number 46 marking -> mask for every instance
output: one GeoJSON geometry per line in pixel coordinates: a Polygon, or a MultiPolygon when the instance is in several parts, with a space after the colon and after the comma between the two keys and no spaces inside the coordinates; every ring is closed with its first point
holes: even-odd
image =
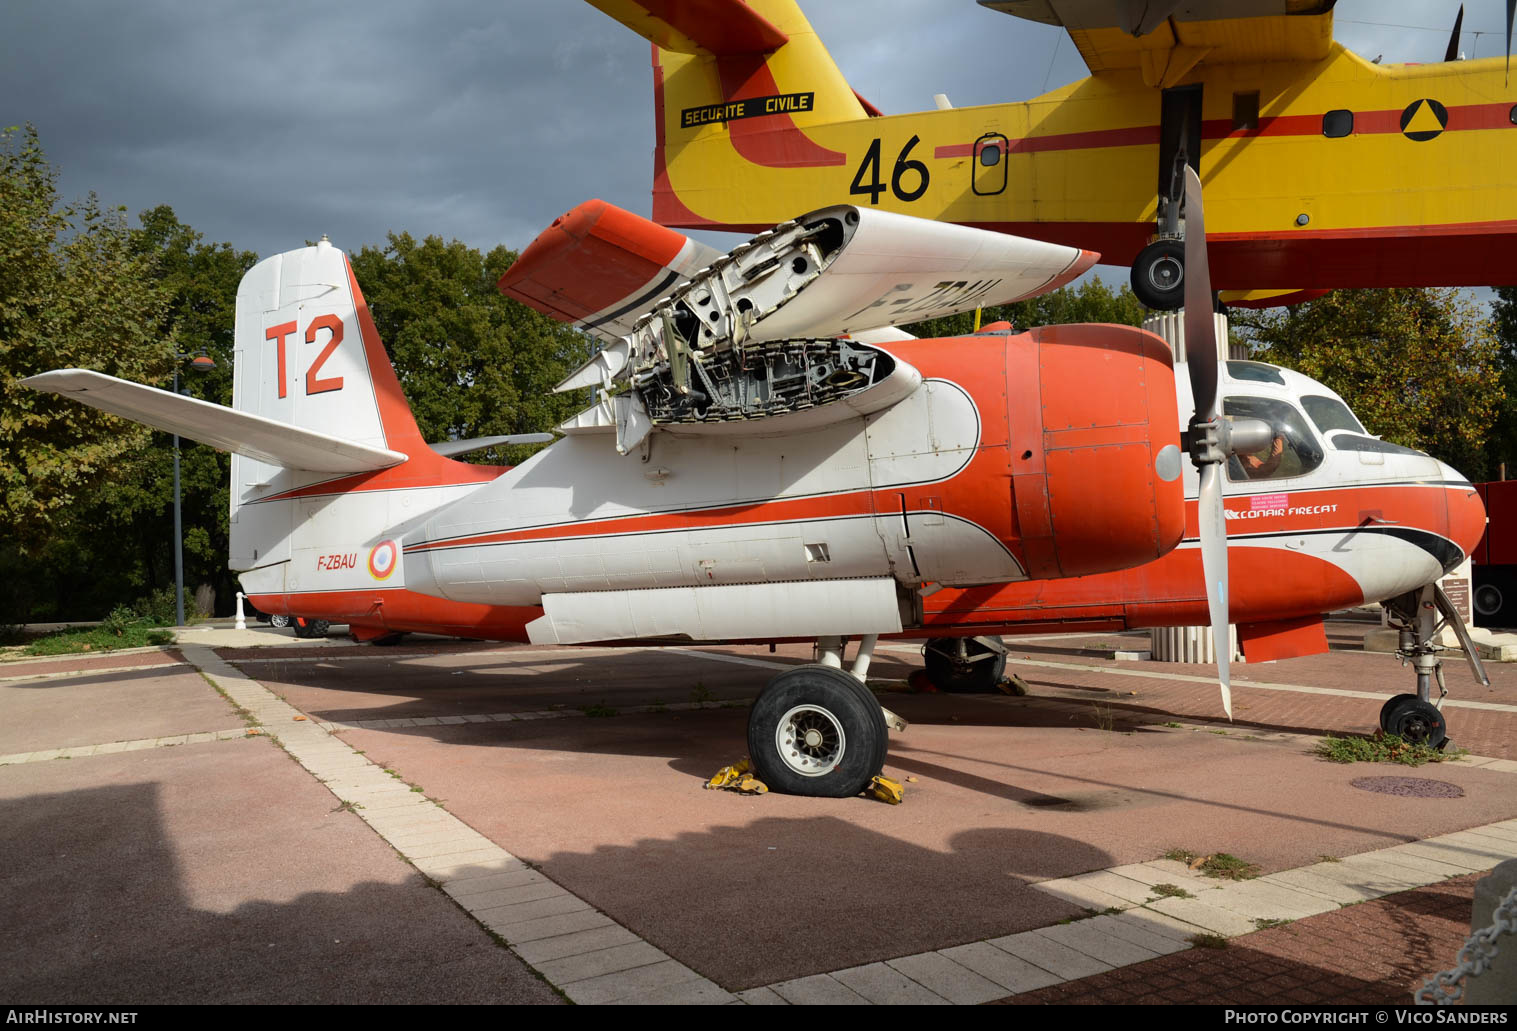
{"type": "MultiPolygon", "coordinates": [[[[305,343],[315,343],[319,330],[327,330],[330,334],[330,340],[308,369],[306,376],[306,395],[339,390],[343,388],[343,378],[339,376],[324,378],[317,377],[321,367],[331,356],[342,340],[344,333],[342,321],[336,314],[325,314],[312,319],[304,333],[305,343]]],[[[287,369],[286,338],[297,332],[297,323],[293,321],[268,328],[265,339],[277,341],[278,398],[286,398],[288,380],[287,369]]]]}
{"type": "MultiPolygon", "coordinates": [[[[896,159],[890,180],[889,191],[901,201],[910,202],[921,197],[928,187],[930,179],[929,171],[923,162],[907,157],[920,140],[919,136],[913,135],[902,148],[896,159]],[[909,174],[916,175],[915,186],[909,190],[903,188],[903,177],[909,174]]],[[[859,166],[850,186],[850,195],[869,195],[871,204],[878,204],[880,195],[887,190],[880,177],[881,169],[881,138],[874,138],[859,166]],[[866,171],[870,180],[865,182],[866,171]]]]}

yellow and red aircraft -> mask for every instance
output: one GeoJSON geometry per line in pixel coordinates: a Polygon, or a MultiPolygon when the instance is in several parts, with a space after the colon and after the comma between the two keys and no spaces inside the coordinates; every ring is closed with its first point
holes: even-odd
{"type": "MultiPolygon", "coordinates": [[[[652,41],[656,128],[652,217],[668,226],[756,231],[808,209],[843,202],[1100,250],[1109,262],[1133,265],[1133,289],[1153,308],[1177,308],[1183,296],[1181,168],[1196,167],[1206,187],[1212,284],[1225,290],[1286,292],[1302,288],[1517,284],[1517,178],[1517,96],[1502,58],[1457,61],[1458,26],[1445,62],[1374,65],[1332,40],[1332,0],[980,0],[988,8],[1066,29],[1093,74],[1030,101],[884,116],[851,89],[794,0],[589,0],[593,5],[652,41]]],[[[1509,40],[1515,0],[1506,0],[1509,40]]]]}

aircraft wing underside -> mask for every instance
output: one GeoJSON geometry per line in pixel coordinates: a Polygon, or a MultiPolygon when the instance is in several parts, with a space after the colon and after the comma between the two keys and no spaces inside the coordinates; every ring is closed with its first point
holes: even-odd
{"type": "Polygon", "coordinates": [[[1028,20],[1064,27],[1092,73],[1139,68],[1150,86],[1171,86],[1199,63],[1224,64],[1284,60],[1320,60],[1328,55],[1332,39],[1332,10],[1335,0],[1189,0],[1183,4],[1178,0],[978,0],[983,6],[1028,20]]]}

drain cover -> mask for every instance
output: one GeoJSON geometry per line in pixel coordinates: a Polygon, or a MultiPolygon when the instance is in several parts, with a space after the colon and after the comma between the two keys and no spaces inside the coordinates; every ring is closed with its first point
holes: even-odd
{"type": "Polygon", "coordinates": [[[1351,786],[1367,791],[1405,797],[1436,798],[1461,798],[1466,794],[1460,786],[1451,783],[1427,778],[1383,776],[1358,778],[1351,781],[1351,786]]]}

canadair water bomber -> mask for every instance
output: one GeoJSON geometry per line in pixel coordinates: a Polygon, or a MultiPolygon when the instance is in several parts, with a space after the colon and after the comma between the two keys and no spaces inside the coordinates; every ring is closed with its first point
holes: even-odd
{"type": "MultiPolygon", "coordinates": [[[[1132,266],[1132,287],[1151,309],[1176,309],[1184,297],[1183,167],[1193,167],[1206,185],[1210,276],[1229,304],[1282,304],[1341,287],[1485,286],[1517,283],[1517,178],[1517,95],[1503,57],[1460,60],[1458,23],[1443,62],[1376,65],[1333,41],[1331,0],[980,0],[984,6],[1023,20],[1064,27],[1092,74],[1026,102],[931,110],[885,116],[851,88],[794,0],[589,0],[592,4],[653,42],[654,154],[652,219],[667,226],[755,231],[803,211],[841,202],[1098,250],[1107,262],[1132,266]]],[[[985,44],[964,59],[996,62],[996,27],[987,23],[985,44]]],[[[1506,0],[1508,50],[1516,1],[1506,0]]],[[[901,61],[917,60],[901,40],[901,61]]]]}
{"type": "MultiPolygon", "coordinates": [[[[1126,325],[1069,325],[1018,332],[1003,324],[954,340],[915,340],[896,325],[1040,294],[1078,275],[1098,257],[1088,251],[858,206],[829,206],[769,229],[722,256],[672,230],[595,200],[559,218],[502,277],[503,292],[600,337],[604,347],[558,386],[591,402],[558,428],[558,439],[515,468],[467,464],[455,456],[500,440],[426,442],[419,432],[346,257],[327,242],[264,259],[238,289],[234,404],[228,408],[76,368],[39,374],[24,383],[232,452],[230,564],[260,611],[344,623],[363,641],[415,630],[537,644],[815,641],[816,661],[777,674],[751,709],[747,741],[758,777],[774,789],[833,798],[858,794],[883,768],[889,727],[905,728],[863,685],[879,638],[928,637],[928,670],[947,687],[988,687],[1005,661],[1000,635],[1029,629],[1242,623],[1245,655],[1275,657],[1323,648],[1320,612],[1387,598],[1403,630],[1402,655],[1417,665],[1419,690],[1388,702],[1382,725],[1436,743],[1447,735],[1429,689],[1439,670],[1437,634],[1450,608],[1434,582],[1478,543],[1485,513],[1471,484],[1440,461],[1371,438],[1340,399],[1320,384],[1269,365],[1217,362],[1197,181],[1190,175],[1191,286],[1201,317],[1185,319],[1191,361],[1179,366],[1161,337],[1126,325]]],[[[1228,706],[1228,655],[1221,649],[1219,675],[1228,706]]]]}

